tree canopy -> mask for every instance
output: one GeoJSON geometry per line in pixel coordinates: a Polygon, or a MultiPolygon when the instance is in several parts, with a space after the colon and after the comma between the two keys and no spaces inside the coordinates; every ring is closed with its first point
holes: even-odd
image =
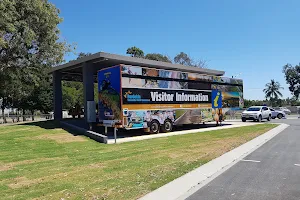
{"type": "Polygon", "coordinates": [[[0,0],[0,76],[1,80],[0,89],[0,99],[3,99],[2,110],[6,107],[13,106],[24,110],[30,107],[32,109],[49,110],[50,102],[37,102],[45,98],[51,99],[50,85],[51,79],[47,72],[50,67],[61,63],[66,52],[71,51],[71,46],[60,39],[60,32],[57,26],[63,21],[59,16],[59,10],[51,3],[46,0],[32,0],[28,1],[20,0],[0,0]]]}
{"type": "Polygon", "coordinates": [[[88,53],[80,52],[78,55],[77,59],[78,59],[88,56],[92,55],[92,53],[88,53]]]}
{"type": "MultiPolygon", "coordinates": [[[[135,46],[134,46],[127,49],[126,54],[130,54],[133,57],[144,58],[150,60],[160,61],[165,62],[172,63],[172,61],[169,57],[169,56],[158,53],[149,53],[144,56],[144,51],[141,49],[135,46]]],[[[202,68],[206,67],[206,61],[202,60],[199,60],[197,61],[193,59],[187,54],[183,52],[181,52],[175,56],[173,60],[174,62],[174,63],[183,65],[197,67],[202,68]]]]}
{"type": "Polygon", "coordinates": [[[144,57],[144,53],[142,49],[141,51],[141,49],[134,46],[129,48],[128,48],[126,52],[126,54],[129,54],[133,57],[143,58],[144,57]]]}
{"type": "Polygon", "coordinates": [[[266,100],[267,98],[270,102],[272,107],[273,102],[279,100],[277,99],[280,99],[278,98],[283,96],[281,92],[279,91],[282,89],[283,89],[280,85],[280,83],[276,81],[273,78],[269,84],[268,82],[265,86],[265,89],[263,89],[264,94],[265,92],[266,100]]]}
{"type": "Polygon", "coordinates": [[[197,61],[193,59],[187,54],[183,52],[181,52],[175,56],[174,59],[174,63],[175,63],[183,65],[197,67],[202,68],[206,67],[206,61],[202,60],[199,60],[197,61]]]}
{"type": "Polygon", "coordinates": [[[146,54],[145,59],[159,61],[171,63],[173,62],[166,56],[158,53],[148,53],[150,54],[146,54]]]}
{"type": "MultiPolygon", "coordinates": [[[[83,91],[84,91],[82,82],[72,81],[62,81],[62,93],[63,97],[62,100],[62,105],[63,109],[67,109],[68,110],[77,105],[79,105],[81,108],[84,104],[84,95],[83,91]]],[[[98,89],[97,84],[94,84],[94,94],[95,96],[94,99],[96,103],[98,100],[98,89]]],[[[80,52],[77,57],[76,59],[79,59],[93,54],[89,53],[80,52]]]]}
{"type": "Polygon", "coordinates": [[[272,78],[271,82],[266,84],[265,87],[266,87],[263,91],[265,92],[266,98],[267,99],[271,98],[278,99],[280,97],[282,97],[282,92],[281,94],[280,90],[283,89],[280,85],[280,83],[276,81],[273,79],[272,78]]]}
{"type": "Polygon", "coordinates": [[[179,53],[179,54],[174,57],[174,62],[178,64],[189,66],[193,65],[192,64],[192,60],[186,53],[182,52],[179,53]]]}
{"type": "Polygon", "coordinates": [[[300,65],[293,66],[290,64],[288,64],[283,67],[283,72],[285,75],[286,82],[289,86],[289,89],[292,94],[293,94],[296,99],[299,99],[300,91],[300,65]]]}

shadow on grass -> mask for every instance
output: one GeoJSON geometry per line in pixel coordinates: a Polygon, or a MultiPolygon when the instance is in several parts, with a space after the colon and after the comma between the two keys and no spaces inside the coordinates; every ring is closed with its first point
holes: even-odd
{"type": "Polygon", "coordinates": [[[37,126],[44,129],[52,129],[61,128],[60,122],[59,121],[50,120],[46,121],[31,122],[19,124],[17,125],[23,126],[21,125],[32,126],[37,126]]]}
{"type": "MultiPolygon", "coordinates": [[[[61,128],[71,134],[75,136],[78,135],[82,135],[82,133],[72,129],[65,127],[61,125],[60,121],[50,120],[46,121],[32,122],[30,122],[22,124],[18,124],[18,125],[35,126],[45,129],[54,129],[61,128]]],[[[67,120],[63,120],[61,121],[65,121],[67,120]]]]}
{"type": "MultiPolygon", "coordinates": [[[[49,121],[31,122],[24,124],[20,124],[18,125],[37,126],[44,129],[52,129],[61,128],[68,132],[69,133],[75,136],[78,135],[85,135],[83,129],[88,130],[88,126],[84,121],[83,119],[65,119],[60,122],[65,122],[74,126],[78,127],[79,129],[70,128],[65,126],[58,121],[50,120],[49,121]]],[[[141,129],[125,130],[127,129],[118,129],[117,134],[117,138],[135,137],[136,136],[148,135],[151,133],[145,132],[141,129]]],[[[174,131],[179,131],[195,129],[216,127],[216,123],[210,123],[208,124],[194,124],[179,126],[174,127],[174,131]]],[[[104,127],[94,127],[93,131],[105,135],[110,139],[114,138],[113,130],[112,128],[108,128],[108,132],[106,135],[104,132],[104,127]]],[[[223,123],[222,125],[224,126],[231,125],[230,123],[223,123]]]]}

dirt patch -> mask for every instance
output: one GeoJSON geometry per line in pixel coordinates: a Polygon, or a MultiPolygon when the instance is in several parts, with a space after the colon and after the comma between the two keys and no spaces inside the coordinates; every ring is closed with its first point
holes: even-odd
{"type": "MultiPolygon", "coordinates": [[[[5,130],[0,130],[0,134],[5,134],[10,133],[23,131],[27,131],[31,129],[32,128],[27,127],[29,128],[25,128],[13,129],[6,130],[4,129],[5,130]]],[[[9,126],[8,128],[10,128],[9,126]]]]}
{"type": "Polygon", "coordinates": [[[59,160],[68,159],[65,157],[57,157],[53,158],[43,158],[27,160],[20,161],[8,163],[1,163],[0,166],[0,171],[5,171],[13,169],[14,167],[18,165],[29,164],[41,162],[55,160],[59,160]]]}
{"type": "Polygon", "coordinates": [[[37,184],[41,182],[43,180],[39,179],[28,179],[25,177],[16,177],[18,178],[14,178],[12,183],[7,185],[9,186],[9,187],[13,189],[22,188],[20,187],[28,186],[33,184],[37,184]]]}
{"type": "Polygon", "coordinates": [[[1,165],[0,168],[0,173],[2,171],[6,171],[11,169],[14,168],[10,165],[1,165]]]}
{"type": "Polygon", "coordinates": [[[74,136],[70,134],[66,133],[58,133],[56,134],[45,134],[38,136],[34,137],[34,139],[47,140],[53,140],[58,143],[64,143],[79,142],[83,142],[87,141],[87,139],[81,136],[74,136]]]}
{"type": "Polygon", "coordinates": [[[25,177],[19,177],[12,179],[12,182],[8,184],[9,187],[13,189],[15,189],[29,186],[42,183],[43,182],[44,182],[55,179],[60,179],[60,178],[68,176],[68,174],[66,173],[60,173],[50,176],[43,177],[35,179],[29,179],[25,177]]]}
{"type": "MultiPolygon", "coordinates": [[[[15,189],[29,186],[42,183],[42,182],[46,182],[51,180],[60,179],[61,179],[68,176],[70,174],[66,173],[58,173],[56,174],[39,178],[33,179],[29,179],[25,177],[19,177],[11,179],[9,184],[7,184],[10,188],[15,189]]],[[[78,173],[77,171],[71,173],[74,173],[72,174],[78,173]]]]}
{"type": "Polygon", "coordinates": [[[70,172],[64,172],[38,178],[34,179],[29,179],[25,177],[24,176],[11,179],[7,185],[11,188],[14,189],[31,186],[34,185],[55,180],[59,180],[64,179],[75,176],[77,174],[82,174],[88,169],[97,169],[104,168],[104,165],[100,163],[96,163],[88,165],[74,168],[71,169],[70,172]]]}
{"type": "Polygon", "coordinates": [[[182,150],[183,151],[175,151],[177,152],[172,151],[164,152],[164,155],[170,157],[168,158],[177,159],[181,158],[180,159],[185,161],[188,162],[192,161],[196,159],[202,159],[206,157],[215,157],[223,154],[231,150],[237,146],[240,146],[236,144],[238,144],[242,143],[241,138],[228,138],[230,139],[214,140],[203,143],[191,145],[191,148],[182,150]]]}

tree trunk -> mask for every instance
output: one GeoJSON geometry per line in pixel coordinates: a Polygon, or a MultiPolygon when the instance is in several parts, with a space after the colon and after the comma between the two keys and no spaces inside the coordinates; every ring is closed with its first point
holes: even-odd
{"type": "Polygon", "coordinates": [[[6,109],[4,107],[0,108],[2,109],[2,113],[3,123],[7,123],[4,111],[6,109]]]}
{"type": "Polygon", "coordinates": [[[19,113],[19,109],[17,109],[17,122],[21,121],[20,120],[19,113]]]}
{"type": "Polygon", "coordinates": [[[23,121],[26,121],[25,112],[24,108],[22,111],[23,119],[23,121]]]}
{"type": "Polygon", "coordinates": [[[34,118],[34,110],[31,110],[32,117],[32,121],[36,120],[34,118]]]}

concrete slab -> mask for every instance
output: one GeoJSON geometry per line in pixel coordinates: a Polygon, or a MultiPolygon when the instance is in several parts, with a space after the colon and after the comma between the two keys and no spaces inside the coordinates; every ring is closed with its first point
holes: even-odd
{"type": "MultiPolygon", "coordinates": [[[[147,200],[162,199],[166,200],[185,199],[193,193],[211,181],[216,177],[225,171],[239,161],[268,141],[285,129],[290,125],[282,124],[277,127],[258,137],[215,159],[205,164],[200,167],[173,181],[144,196],[139,200],[147,200]]],[[[250,123],[253,125],[258,123],[250,123]]],[[[243,123],[246,125],[247,123],[243,123]]]]}

